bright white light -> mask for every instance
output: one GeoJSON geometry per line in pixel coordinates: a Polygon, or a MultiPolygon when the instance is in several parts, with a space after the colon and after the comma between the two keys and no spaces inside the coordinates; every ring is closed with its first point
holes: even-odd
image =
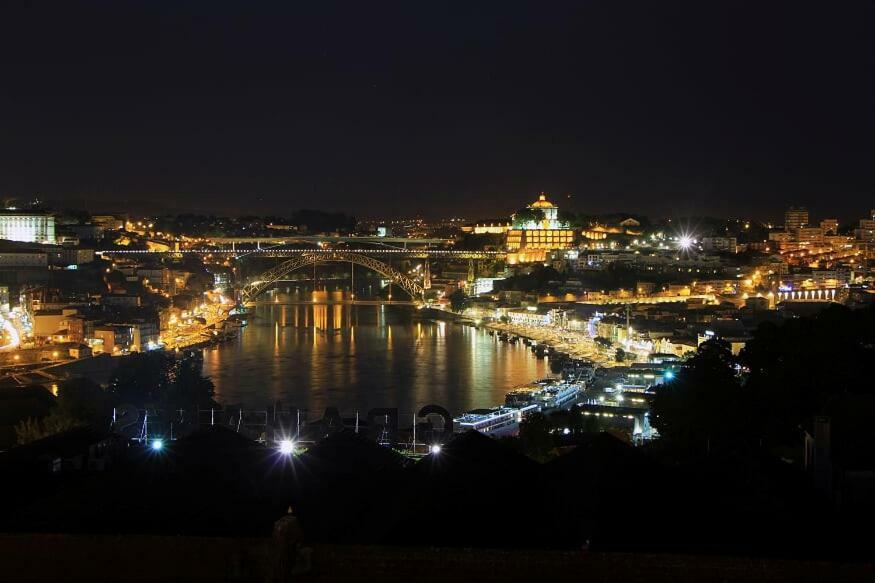
{"type": "Polygon", "coordinates": [[[15,327],[12,322],[4,318],[0,317],[0,326],[6,333],[9,338],[9,343],[1,347],[0,349],[12,349],[18,347],[20,343],[20,336],[17,329],[15,327]]]}
{"type": "Polygon", "coordinates": [[[664,377],[669,380],[674,378],[674,373],[671,371],[666,371],[664,377]]]}
{"type": "Polygon", "coordinates": [[[291,440],[285,439],[280,441],[279,446],[279,451],[284,455],[291,455],[294,451],[294,442],[291,440]]]}
{"type": "Polygon", "coordinates": [[[435,455],[439,454],[441,451],[441,447],[439,444],[435,444],[430,447],[430,452],[435,455]]]}
{"type": "Polygon", "coordinates": [[[694,239],[688,235],[682,235],[678,240],[678,245],[679,249],[684,250],[688,250],[692,247],[694,243],[694,239]]]}
{"type": "Polygon", "coordinates": [[[160,451],[164,448],[164,443],[162,439],[154,439],[151,443],[151,449],[154,451],[160,451]]]}
{"type": "Polygon", "coordinates": [[[563,429],[563,434],[565,435],[569,435],[571,433],[570,429],[566,427],[566,428],[563,429]]]}

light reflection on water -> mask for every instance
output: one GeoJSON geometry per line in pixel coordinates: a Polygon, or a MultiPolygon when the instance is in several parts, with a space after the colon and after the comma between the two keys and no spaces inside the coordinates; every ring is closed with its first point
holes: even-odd
{"type": "Polygon", "coordinates": [[[505,393],[513,387],[548,374],[548,362],[536,359],[522,343],[513,345],[501,342],[484,331],[447,323],[413,320],[413,308],[399,306],[287,305],[277,303],[258,306],[256,315],[234,340],[204,352],[204,374],[213,378],[218,399],[222,404],[261,408],[280,400],[284,405],[307,409],[317,416],[328,406],[336,406],[346,415],[376,407],[397,407],[400,414],[410,414],[423,405],[433,403],[444,406],[453,414],[474,408],[493,406],[503,402],[505,393]]]}

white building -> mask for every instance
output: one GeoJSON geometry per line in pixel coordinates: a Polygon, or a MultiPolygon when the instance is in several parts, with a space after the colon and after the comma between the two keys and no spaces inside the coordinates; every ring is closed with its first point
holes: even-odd
{"type": "Polygon", "coordinates": [[[45,213],[6,210],[0,212],[0,239],[32,243],[55,244],[55,217],[45,213]]]}

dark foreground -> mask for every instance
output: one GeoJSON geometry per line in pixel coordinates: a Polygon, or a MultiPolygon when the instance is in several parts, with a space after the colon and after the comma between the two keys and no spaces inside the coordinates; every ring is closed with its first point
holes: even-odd
{"type": "Polygon", "coordinates": [[[300,456],[286,456],[223,428],[215,427],[168,444],[160,453],[82,428],[0,454],[0,519],[2,571],[42,580],[64,573],[66,580],[261,580],[276,564],[284,544],[275,542],[277,523],[295,522],[294,546],[312,548],[311,581],[365,576],[369,580],[519,580],[553,574],[594,580],[665,581],[682,576],[696,580],[745,581],[855,580],[873,576],[868,512],[840,512],[811,486],[809,478],[796,469],[762,459],[712,458],[677,466],[604,434],[581,435],[564,453],[547,463],[537,463],[501,443],[473,432],[457,436],[438,453],[413,462],[365,438],[345,431],[331,434],[300,456]]]}
{"type": "MultiPolygon", "coordinates": [[[[435,581],[498,581],[507,582],[543,580],[644,583],[686,581],[766,583],[778,582],[871,581],[875,573],[873,565],[703,556],[527,550],[505,550],[318,545],[313,545],[309,569],[286,580],[311,582],[334,581],[428,582],[435,581]]],[[[249,582],[284,581],[275,568],[276,554],[272,539],[132,536],[0,535],[0,566],[18,582],[57,580],[76,582],[126,581],[249,582]]]]}

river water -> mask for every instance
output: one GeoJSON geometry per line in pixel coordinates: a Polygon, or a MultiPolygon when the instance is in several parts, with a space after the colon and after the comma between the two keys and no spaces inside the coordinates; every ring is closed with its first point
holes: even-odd
{"type": "Polygon", "coordinates": [[[212,378],[219,403],[253,409],[265,407],[279,401],[286,407],[293,406],[310,411],[310,416],[320,416],[327,406],[336,406],[345,416],[379,407],[396,407],[401,415],[411,414],[424,404],[439,404],[455,415],[466,410],[503,404],[505,393],[515,386],[548,375],[548,362],[537,359],[523,343],[508,344],[482,330],[456,324],[417,319],[415,308],[408,306],[329,304],[325,305],[276,303],[257,306],[254,316],[236,339],[204,352],[204,374],[212,378]]]}

